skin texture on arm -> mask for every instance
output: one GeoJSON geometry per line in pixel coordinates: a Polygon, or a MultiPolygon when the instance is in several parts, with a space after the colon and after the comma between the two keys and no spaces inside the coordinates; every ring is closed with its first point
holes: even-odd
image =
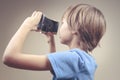
{"type": "MultiPolygon", "coordinates": [[[[49,61],[47,57],[47,55],[34,55],[21,53],[23,52],[21,51],[25,40],[28,34],[31,30],[37,30],[37,26],[41,18],[42,14],[41,12],[37,11],[36,11],[32,14],[33,15],[29,17],[25,19],[25,20],[21,26],[12,38],[9,43],[8,46],[7,46],[3,56],[3,63],[11,67],[23,69],[34,70],[51,70],[50,62],[49,61]]],[[[54,51],[56,50],[52,50],[51,48],[50,52],[54,51]]]]}

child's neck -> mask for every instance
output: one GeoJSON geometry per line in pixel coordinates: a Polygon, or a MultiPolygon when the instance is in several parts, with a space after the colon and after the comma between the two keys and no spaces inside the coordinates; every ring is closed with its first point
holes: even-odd
{"type": "Polygon", "coordinates": [[[75,48],[82,49],[80,45],[80,40],[79,42],[78,38],[74,37],[71,41],[71,42],[68,43],[70,44],[67,44],[70,50],[71,49],[75,48]]]}
{"type": "Polygon", "coordinates": [[[81,47],[77,44],[71,44],[69,45],[68,45],[70,49],[76,48],[80,48],[81,47]]]}

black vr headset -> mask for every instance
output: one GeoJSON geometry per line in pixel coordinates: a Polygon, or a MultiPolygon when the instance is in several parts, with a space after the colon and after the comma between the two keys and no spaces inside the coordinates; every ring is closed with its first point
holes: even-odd
{"type": "Polygon", "coordinates": [[[52,20],[48,18],[43,15],[42,15],[41,19],[37,28],[37,29],[42,31],[43,33],[50,32],[54,32],[52,33],[56,34],[58,30],[58,25],[60,24],[56,21],[52,20]]]}

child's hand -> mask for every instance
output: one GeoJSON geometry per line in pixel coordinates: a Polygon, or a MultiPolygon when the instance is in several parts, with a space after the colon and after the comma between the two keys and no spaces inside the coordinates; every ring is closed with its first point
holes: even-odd
{"type": "Polygon", "coordinates": [[[30,17],[26,18],[22,25],[27,27],[28,29],[29,27],[29,30],[37,31],[37,27],[39,23],[40,19],[41,21],[42,12],[38,11],[34,11],[32,15],[30,17]]]}
{"type": "Polygon", "coordinates": [[[44,33],[42,34],[46,35],[48,43],[49,43],[53,42],[54,38],[54,33],[50,32],[46,32],[48,33],[44,33]]]}
{"type": "Polygon", "coordinates": [[[46,32],[48,33],[43,33],[46,35],[48,44],[49,44],[49,51],[50,53],[55,52],[56,52],[55,42],[54,37],[54,33],[50,32],[46,32]]]}

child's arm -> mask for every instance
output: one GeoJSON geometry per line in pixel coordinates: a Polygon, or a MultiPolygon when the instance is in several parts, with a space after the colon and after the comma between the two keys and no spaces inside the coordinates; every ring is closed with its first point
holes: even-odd
{"type": "Polygon", "coordinates": [[[51,53],[56,52],[55,42],[54,38],[54,34],[50,32],[49,32],[44,35],[46,35],[48,40],[47,40],[49,47],[49,52],[51,53]]]}
{"type": "Polygon", "coordinates": [[[35,11],[32,15],[32,16],[27,18],[23,23],[21,26],[12,38],[9,43],[7,47],[3,56],[3,62],[7,65],[13,67],[22,69],[37,70],[50,70],[51,68],[50,63],[46,55],[37,55],[23,54],[21,51],[21,50],[23,46],[23,44],[29,32],[34,29],[35,30],[37,30],[37,26],[41,18],[42,13],[41,12],[37,12],[35,11]]]}

